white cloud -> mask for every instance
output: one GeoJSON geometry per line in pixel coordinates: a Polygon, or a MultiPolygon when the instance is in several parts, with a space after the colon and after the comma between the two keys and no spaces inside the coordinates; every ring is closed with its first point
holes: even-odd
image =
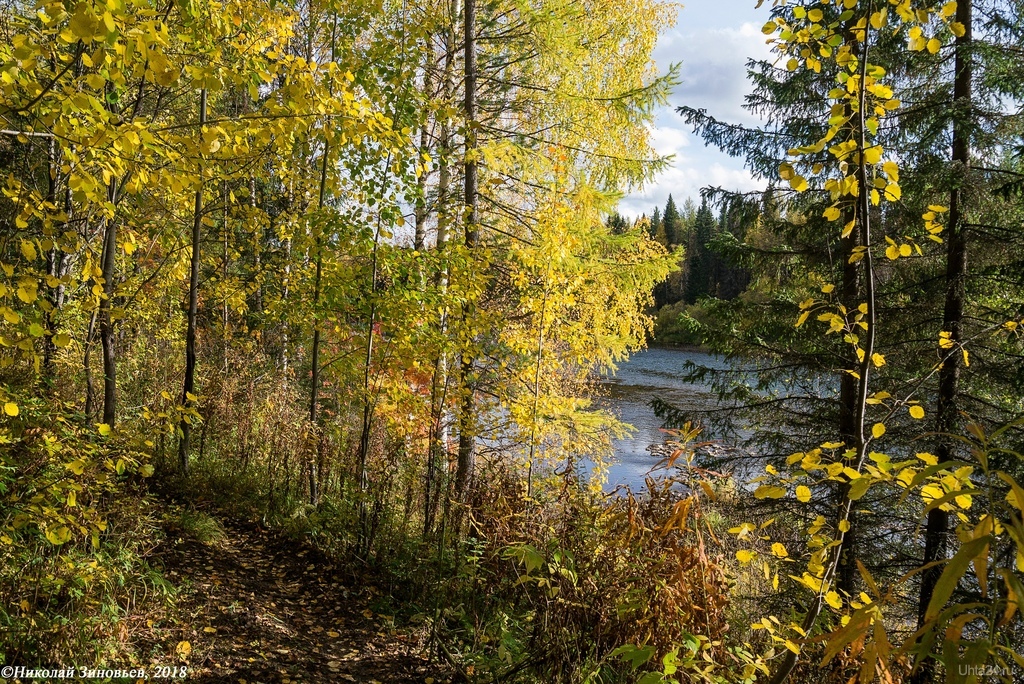
{"type": "Polygon", "coordinates": [[[755,126],[759,120],[742,108],[744,98],[751,88],[746,76],[746,60],[772,58],[760,28],[767,19],[767,11],[754,9],[755,1],[738,3],[733,0],[693,0],[680,12],[677,27],[665,33],[660,39],[654,55],[657,63],[663,70],[673,63],[681,62],[681,83],[675,87],[669,99],[669,105],[658,112],[652,134],[652,144],[660,155],[676,155],[671,165],[642,190],[629,195],[620,202],[619,212],[631,216],[649,213],[655,206],[664,207],[670,193],[680,202],[689,197],[697,201],[701,187],[716,186],[743,191],[759,189],[764,185],[755,181],[743,167],[743,160],[732,158],[704,145],[683,122],[674,109],[682,105],[704,109],[719,120],[755,126]]]}

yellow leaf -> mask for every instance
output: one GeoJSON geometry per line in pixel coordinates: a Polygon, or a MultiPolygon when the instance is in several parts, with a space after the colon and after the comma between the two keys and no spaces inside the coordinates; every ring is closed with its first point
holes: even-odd
{"type": "Polygon", "coordinates": [[[808,184],[805,178],[799,175],[795,175],[788,181],[793,189],[798,192],[805,192],[808,188],[808,184]]]}
{"type": "Polygon", "coordinates": [[[900,255],[900,251],[897,245],[889,245],[885,252],[886,257],[892,260],[898,259],[900,255]]]}
{"type": "Polygon", "coordinates": [[[332,638],[336,638],[340,636],[340,633],[336,631],[329,631],[328,630],[327,635],[332,638]]]}
{"type": "Polygon", "coordinates": [[[988,553],[988,547],[991,537],[986,535],[963,544],[955,555],[947,563],[940,577],[933,590],[932,597],[926,610],[925,619],[929,621],[935,619],[946,605],[953,592],[970,564],[975,558],[988,553]]]}
{"type": "Polygon", "coordinates": [[[13,402],[6,402],[4,405],[4,412],[9,416],[13,417],[18,416],[20,411],[18,405],[13,402]]]}
{"type": "Polygon", "coordinates": [[[903,243],[899,248],[900,256],[904,257],[908,257],[912,255],[912,249],[909,244],[903,243]]]}
{"type": "Polygon", "coordinates": [[[68,346],[71,342],[71,338],[68,334],[64,333],[59,333],[52,338],[54,346],[58,348],[64,348],[68,346]]]}
{"type": "Polygon", "coordinates": [[[753,559],[754,555],[751,551],[743,549],[736,552],[736,556],[737,560],[744,564],[748,563],[753,559]]]}
{"type": "Polygon", "coordinates": [[[828,591],[825,596],[825,600],[828,605],[837,610],[842,609],[843,604],[841,599],[838,594],[834,591],[828,591]]]}
{"type": "Polygon", "coordinates": [[[203,632],[211,634],[216,633],[216,628],[209,626],[205,627],[204,626],[203,632]]]}
{"type": "Polygon", "coordinates": [[[34,261],[37,257],[37,253],[34,244],[29,240],[21,240],[21,251],[25,258],[30,261],[34,261]]]}
{"type": "Polygon", "coordinates": [[[84,471],[86,465],[85,461],[81,459],[76,460],[65,464],[65,467],[70,470],[76,475],[81,475],[84,471]]]}
{"type": "Polygon", "coordinates": [[[93,12],[90,6],[91,3],[82,2],[77,5],[75,12],[70,21],[68,26],[74,36],[86,42],[91,42],[98,29],[99,24],[98,19],[93,12]]]}
{"type": "Polygon", "coordinates": [[[77,500],[76,491],[72,490],[68,492],[66,503],[68,507],[75,507],[77,500]]]}
{"type": "Polygon", "coordinates": [[[1008,503],[1019,511],[1024,512],[1024,489],[1014,480],[1012,476],[1001,471],[998,476],[1010,485],[1010,489],[1005,498],[1008,503]]]}
{"type": "Polygon", "coordinates": [[[772,544],[772,552],[775,556],[780,558],[784,558],[788,556],[788,552],[783,544],[776,542],[772,544]]]}
{"type": "Polygon", "coordinates": [[[910,406],[909,412],[910,416],[915,419],[923,419],[925,415],[925,411],[922,407],[918,405],[910,406]]]}
{"type": "Polygon", "coordinates": [[[177,644],[175,651],[183,659],[188,657],[192,653],[192,649],[191,645],[189,641],[182,641],[177,644]]]}
{"type": "Polygon", "coordinates": [[[796,488],[796,498],[801,502],[805,503],[811,500],[812,496],[812,493],[808,486],[801,485],[796,488]]]}
{"type": "Polygon", "coordinates": [[[830,207],[824,211],[823,216],[826,220],[830,221],[834,221],[840,217],[840,210],[836,207],[832,206],[834,207],[830,207]]]}
{"type": "Polygon", "coordinates": [[[98,433],[102,436],[109,436],[111,433],[111,428],[108,424],[104,423],[98,423],[96,425],[98,433]]]}
{"type": "Polygon", "coordinates": [[[30,304],[36,301],[38,295],[37,286],[33,283],[31,284],[20,284],[17,293],[18,298],[24,302],[30,304]]]}
{"type": "Polygon", "coordinates": [[[966,367],[970,365],[968,352],[966,349],[962,349],[962,353],[964,365],[966,367]]]}
{"type": "Polygon", "coordinates": [[[149,477],[153,475],[154,471],[154,466],[150,464],[145,464],[139,468],[139,473],[141,477],[149,477]]]}
{"type": "Polygon", "coordinates": [[[879,367],[884,366],[886,362],[884,356],[878,353],[872,353],[872,361],[875,367],[879,367]]]}
{"type": "Polygon", "coordinates": [[[880,162],[883,149],[881,146],[876,145],[865,149],[864,154],[865,163],[872,165],[876,164],[880,162]]]}
{"type": "Polygon", "coordinates": [[[951,22],[949,25],[951,32],[958,38],[965,36],[966,30],[964,24],[957,22],[951,22]]]}
{"type": "Polygon", "coordinates": [[[770,498],[775,499],[782,498],[786,493],[782,487],[774,486],[764,485],[757,488],[754,494],[755,498],[759,499],[770,498]]]}
{"type": "Polygon", "coordinates": [[[807,319],[811,311],[804,311],[799,317],[796,323],[795,322],[795,327],[799,327],[803,325],[803,324],[807,319]]]}
{"type": "Polygon", "coordinates": [[[937,38],[933,38],[927,41],[926,47],[929,53],[934,54],[938,53],[941,47],[941,43],[937,38]]]}
{"type": "Polygon", "coordinates": [[[877,439],[884,435],[886,431],[886,426],[882,423],[875,423],[872,427],[872,434],[873,438],[877,439]]]}

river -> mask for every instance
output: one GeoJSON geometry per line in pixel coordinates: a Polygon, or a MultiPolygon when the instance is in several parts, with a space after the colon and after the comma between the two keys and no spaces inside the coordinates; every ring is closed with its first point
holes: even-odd
{"type": "Polygon", "coordinates": [[[599,406],[610,410],[622,420],[635,428],[635,432],[629,437],[614,440],[615,462],[609,467],[607,490],[625,483],[638,492],[643,487],[645,476],[659,460],[648,448],[653,444],[661,444],[667,436],[661,431],[662,423],[650,406],[651,400],[656,397],[681,408],[706,408],[716,405],[717,399],[708,386],[682,381],[687,362],[719,369],[729,368],[728,363],[719,357],[692,350],[653,348],[635,353],[628,361],[621,364],[616,372],[601,379],[602,395],[597,401],[599,406]]]}

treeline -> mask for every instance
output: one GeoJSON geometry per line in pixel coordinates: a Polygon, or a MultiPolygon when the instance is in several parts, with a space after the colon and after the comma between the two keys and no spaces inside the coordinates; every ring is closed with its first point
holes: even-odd
{"type": "Polygon", "coordinates": [[[679,208],[670,193],[664,210],[655,206],[650,217],[643,215],[633,222],[617,213],[608,216],[607,225],[614,232],[623,232],[634,226],[642,227],[652,240],[665,247],[668,252],[679,252],[678,267],[653,289],[654,308],[656,321],[652,339],[659,344],[702,344],[702,340],[693,325],[687,323],[702,307],[692,307],[706,298],[732,300],[745,290],[750,281],[750,274],[738,258],[737,248],[746,238],[747,226],[757,217],[739,203],[725,203],[719,211],[717,219],[706,199],[698,206],[688,197],[679,208]]]}

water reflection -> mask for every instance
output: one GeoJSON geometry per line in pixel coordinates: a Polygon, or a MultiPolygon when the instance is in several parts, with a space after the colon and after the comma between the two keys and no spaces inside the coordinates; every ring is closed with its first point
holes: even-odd
{"type": "Polygon", "coordinates": [[[661,420],[656,417],[650,405],[651,400],[656,397],[683,409],[705,409],[714,407],[718,400],[707,385],[682,381],[688,362],[717,369],[728,369],[728,365],[723,359],[697,351],[666,349],[648,349],[635,354],[628,362],[621,364],[617,372],[601,380],[602,395],[595,400],[598,405],[615,413],[621,420],[634,426],[635,432],[630,437],[614,440],[615,462],[610,468],[606,490],[610,490],[621,484],[630,485],[636,492],[643,487],[645,474],[660,460],[648,448],[653,444],[661,444],[666,436],[661,430],[661,420]]]}

